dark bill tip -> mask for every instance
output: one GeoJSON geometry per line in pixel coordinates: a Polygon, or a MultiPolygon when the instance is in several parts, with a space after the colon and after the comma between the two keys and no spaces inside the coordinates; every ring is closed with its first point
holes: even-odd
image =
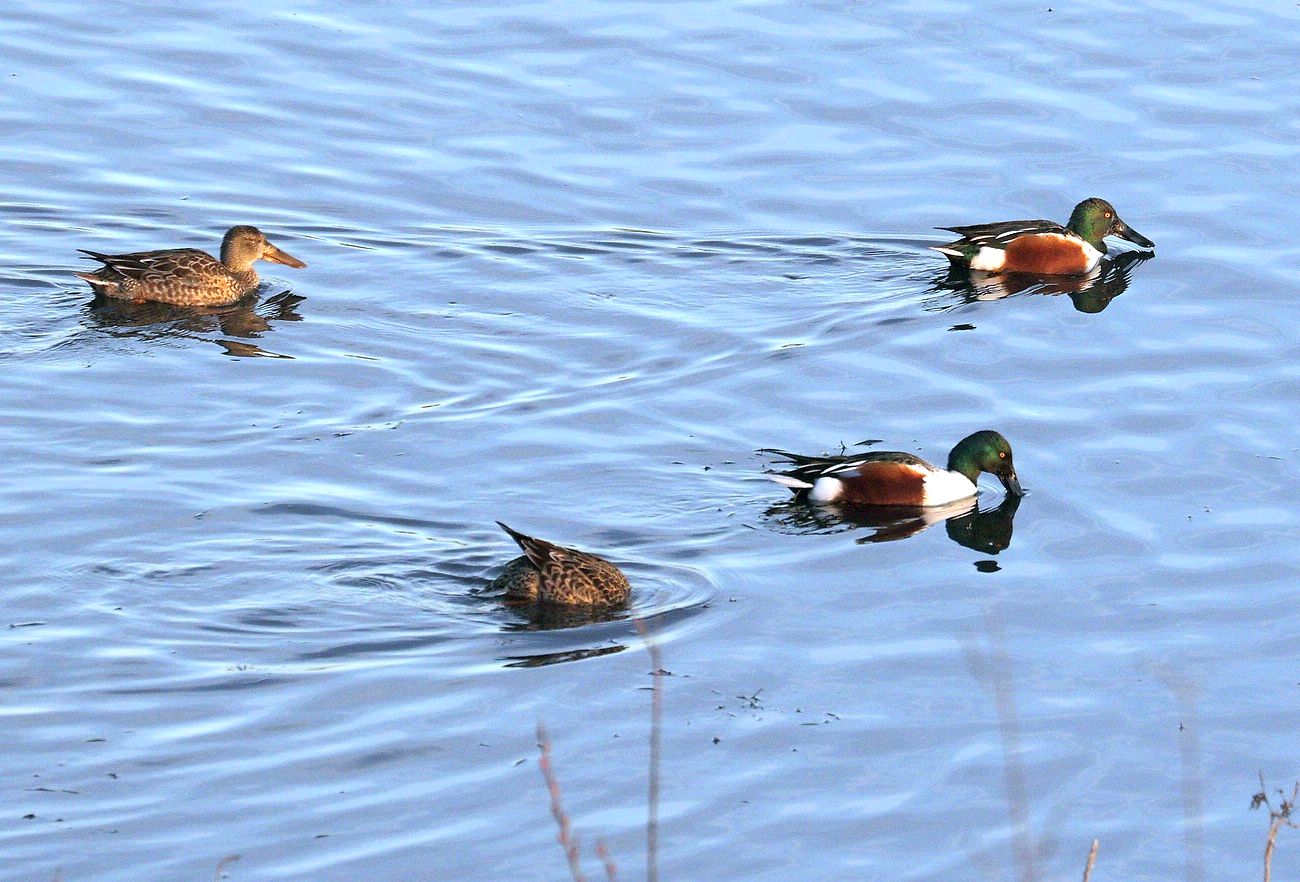
{"type": "Polygon", "coordinates": [[[1154,249],[1155,243],[1131,228],[1125,223],[1121,221],[1116,223],[1115,234],[1124,239],[1145,248],[1154,249]]]}
{"type": "Polygon", "coordinates": [[[1024,491],[1019,482],[1018,477],[1013,469],[1006,474],[1000,474],[998,476],[1008,493],[1018,497],[1024,495],[1024,491]]]}

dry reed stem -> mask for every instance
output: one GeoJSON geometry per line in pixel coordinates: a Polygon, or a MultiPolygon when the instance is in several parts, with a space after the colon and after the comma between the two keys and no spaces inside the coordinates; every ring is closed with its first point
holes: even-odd
{"type": "Polygon", "coordinates": [[[1268,796],[1268,792],[1261,771],[1259,775],[1261,790],[1252,799],[1251,808],[1258,808],[1261,804],[1269,810],[1270,826],[1264,856],[1264,882],[1271,882],[1271,861],[1275,847],[1278,832],[1283,825],[1296,828],[1297,824],[1291,820],[1292,811],[1300,794],[1300,781],[1297,781],[1288,800],[1282,790],[1278,788],[1278,793],[1281,798],[1279,807],[1275,809],[1268,796]]]}
{"type": "Polygon", "coordinates": [[[598,839],[596,843],[595,850],[597,855],[601,861],[604,868],[608,882],[617,882],[617,867],[611,856],[610,852],[606,844],[602,839],[598,839]]]}
{"type": "Polygon", "coordinates": [[[1083,876],[1083,882],[1089,882],[1096,860],[1099,849],[1099,839],[1094,839],[1091,846],[1083,876]]]}
{"type": "Polygon", "coordinates": [[[650,740],[650,762],[648,786],[647,823],[647,882],[658,882],[659,875],[657,866],[660,790],[661,738],[663,703],[661,679],[664,674],[661,650],[643,620],[637,618],[632,621],[646,645],[652,664],[653,683],[652,688],[652,710],[650,740]]]}
{"type": "Polygon", "coordinates": [[[540,751],[539,766],[546,782],[551,799],[551,810],[559,829],[557,838],[565,853],[574,882],[588,882],[580,867],[579,858],[580,846],[573,832],[569,816],[563,807],[561,789],[553,768],[551,756],[551,741],[543,723],[539,721],[536,730],[538,744],[540,751]]]}
{"type": "Polygon", "coordinates": [[[1008,813],[1013,825],[1012,850],[1020,869],[1020,882],[1037,882],[1034,840],[1030,831],[1029,812],[1029,790],[1024,766],[1020,724],[1012,677],[1012,663],[1006,645],[1006,638],[1002,620],[995,610],[989,610],[984,623],[989,650],[983,651],[972,643],[963,648],[967,664],[972,673],[991,693],[997,719],[1003,758],[1004,784],[1008,806],[1008,813]]]}
{"type": "Polygon", "coordinates": [[[220,882],[223,872],[227,866],[241,859],[241,856],[237,854],[229,854],[220,859],[216,866],[214,878],[214,882],[220,882]]]}
{"type": "Polygon", "coordinates": [[[1202,689],[1198,678],[1194,678],[1181,669],[1164,663],[1152,666],[1152,671],[1166,684],[1177,702],[1180,721],[1178,729],[1178,744],[1181,772],[1180,788],[1183,814],[1183,834],[1186,865],[1185,882],[1203,882],[1207,877],[1205,855],[1205,787],[1199,740],[1199,716],[1197,705],[1202,689]]]}

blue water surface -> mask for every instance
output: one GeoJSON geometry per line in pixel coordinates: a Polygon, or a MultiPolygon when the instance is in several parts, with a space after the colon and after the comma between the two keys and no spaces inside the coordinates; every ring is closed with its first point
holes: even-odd
{"type": "MultiPolygon", "coordinates": [[[[1092,839],[1101,841],[1095,880],[1241,879],[1258,876],[1268,820],[1250,795],[1296,780],[1298,459],[1295,217],[1300,198],[1300,5],[1273,2],[565,3],[85,3],[8,4],[0,18],[0,456],[2,509],[0,879],[203,880],[222,868],[231,880],[565,879],[533,727],[543,719],[589,875],[602,837],[626,880],[644,875],[652,662],[631,618],[651,627],[665,673],[657,863],[662,879],[1077,879],[1092,839]],[[987,478],[978,513],[884,524],[791,506],[757,447],[819,453],[869,440],[941,461],[962,435],[989,426],[1009,437],[1028,496],[1009,514],[987,478]],[[935,226],[1028,217],[1060,220],[1086,196],[1105,196],[1158,250],[1079,283],[964,285],[947,277],[935,226]],[[255,301],[203,312],[91,300],[76,249],[214,248],[232,223],[253,223],[310,267],[267,265],[255,301]],[[481,592],[514,548],[494,520],[620,561],[636,586],[631,611],[590,623],[539,621],[481,592]]],[[[1300,846],[1282,831],[1274,878],[1300,873],[1300,846]]]]}

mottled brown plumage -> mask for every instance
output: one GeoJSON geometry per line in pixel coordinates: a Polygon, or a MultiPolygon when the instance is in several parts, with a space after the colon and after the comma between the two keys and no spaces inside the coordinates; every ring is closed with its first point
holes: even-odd
{"type": "Polygon", "coordinates": [[[305,263],[271,244],[255,226],[233,226],[223,238],[220,261],[198,249],[174,249],[111,255],[79,249],[90,258],[101,262],[105,267],[93,272],[77,272],[77,276],[86,280],[98,294],[139,302],[154,301],[180,306],[219,306],[235,302],[255,290],[259,280],[252,263],[262,259],[298,268],[306,267],[305,263]]]}
{"type": "Polygon", "coordinates": [[[510,561],[492,583],[491,588],[505,591],[507,599],[534,603],[597,606],[611,606],[623,604],[628,600],[631,591],[629,582],[617,567],[599,557],[522,534],[500,522],[496,523],[519,544],[525,555],[510,561]]]}

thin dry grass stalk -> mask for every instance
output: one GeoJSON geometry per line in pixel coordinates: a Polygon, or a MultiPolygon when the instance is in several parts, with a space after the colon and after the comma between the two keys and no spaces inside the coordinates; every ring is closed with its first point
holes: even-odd
{"type": "Polygon", "coordinates": [[[589,882],[581,869],[579,860],[580,848],[577,840],[573,833],[570,819],[563,806],[561,789],[553,768],[551,756],[551,741],[543,723],[539,721],[536,730],[538,744],[540,751],[539,766],[546,782],[551,799],[551,810],[559,829],[557,838],[565,853],[574,882],[589,882]]]}
{"type": "Polygon", "coordinates": [[[1289,799],[1281,789],[1277,790],[1280,802],[1277,808],[1272,805],[1261,771],[1259,775],[1261,790],[1252,798],[1251,809],[1257,808],[1262,805],[1268,809],[1270,817],[1270,826],[1264,856],[1264,882],[1271,882],[1271,861],[1275,847],[1278,832],[1283,825],[1296,828],[1297,824],[1291,820],[1292,812],[1300,795],[1300,781],[1296,781],[1289,799]]]}
{"type": "Polygon", "coordinates": [[[1094,839],[1091,846],[1083,876],[1083,882],[1090,882],[1091,873],[1094,867],[1099,849],[1099,839],[1094,839]]]}
{"type": "Polygon", "coordinates": [[[658,882],[659,875],[657,865],[660,789],[661,738],[663,703],[661,679],[666,673],[663,668],[661,650],[643,620],[636,618],[634,624],[646,645],[651,660],[653,680],[652,691],[652,710],[650,740],[650,765],[649,769],[647,819],[647,882],[658,882]]]}

